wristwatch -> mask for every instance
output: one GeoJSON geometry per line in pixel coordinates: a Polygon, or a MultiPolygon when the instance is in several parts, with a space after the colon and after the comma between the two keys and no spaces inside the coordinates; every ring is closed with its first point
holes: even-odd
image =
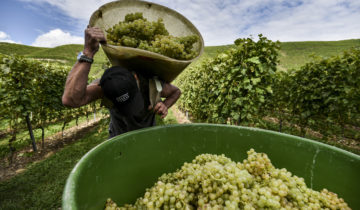
{"type": "Polygon", "coordinates": [[[94,60],[92,58],[88,57],[84,54],[83,54],[82,50],[81,53],[80,51],[77,57],[77,60],[80,62],[87,62],[91,64],[92,64],[94,60]]]}

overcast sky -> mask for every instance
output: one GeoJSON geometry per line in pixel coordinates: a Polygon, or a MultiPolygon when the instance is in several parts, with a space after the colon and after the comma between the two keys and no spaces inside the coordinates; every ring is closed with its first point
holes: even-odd
{"type": "MultiPolygon", "coordinates": [[[[356,39],[360,38],[360,0],[149,0],[149,1],[163,5],[175,10],[190,20],[200,31],[204,39],[206,46],[232,44],[235,39],[248,37],[252,34],[255,38],[260,32],[273,41],[310,41],[356,39]]],[[[83,44],[83,38],[84,30],[92,13],[100,6],[111,1],[105,0],[0,0],[0,42],[12,42],[35,46],[50,47],[72,43],[83,44]]]]}

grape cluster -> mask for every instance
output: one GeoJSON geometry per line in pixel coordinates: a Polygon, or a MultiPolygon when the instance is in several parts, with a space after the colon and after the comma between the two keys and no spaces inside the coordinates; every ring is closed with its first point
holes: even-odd
{"type": "Polygon", "coordinates": [[[134,205],[127,204],[122,207],[118,207],[117,204],[110,199],[107,200],[105,210],[126,209],[230,209],[243,209],[247,210],[264,209],[350,209],[345,202],[334,193],[324,189],[320,192],[307,188],[304,179],[293,175],[285,169],[276,169],[271,163],[270,159],[263,153],[257,153],[252,149],[248,151],[248,158],[241,162],[236,163],[223,155],[202,154],[198,156],[190,163],[186,163],[174,173],[163,174],[158,180],[153,187],[147,189],[143,197],[137,199],[134,205]]]}
{"type": "Polygon", "coordinates": [[[184,60],[188,60],[196,57],[198,53],[193,48],[194,43],[198,42],[199,38],[197,35],[193,35],[182,37],[176,37],[169,35],[169,33],[166,29],[162,19],[160,18],[156,21],[151,22],[144,18],[142,13],[130,13],[125,16],[125,19],[107,30],[107,39],[109,44],[137,48],[161,54],[175,59],[184,60]]]}

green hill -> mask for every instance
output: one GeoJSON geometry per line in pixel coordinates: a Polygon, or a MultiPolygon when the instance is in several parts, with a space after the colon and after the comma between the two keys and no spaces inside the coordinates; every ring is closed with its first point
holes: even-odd
{"type": "MultiPolygon", "coordinates": [[[[353,47],[360,47],[360,39],[351,39],[353,40],[331,41],[317,41],[295,42],[281,42],[281,48],[279,54],[280,65],[279,68],[282,69],[297,68],[303,65],[311,59],[310,56],[313,54],[320,56],[327,57],[339,55],[344,51],[349,49],[353,47]]],[[[224,45],[222,46],[213,46],[205,47],[204,52],[204,56],[215,56],[217,53],[233,47],[235,45],[224,45]]]]}
{"type": "Polygon", "coordinates": [[[333,41],[319,41],[297,42],[285,42],[281,43],[280,60],[280,66],[286,69],[293,68],[297,68],[308,62],[310,58],[309,56],[313,54],[325,57],[329,57],[339,55],[344,51],[349,49],[353,47],[360,47],[360,39],[351,39],[353,40],[333,41]]]}
{"type": "MultiPolygon", "coordinates": [[[[351,39],[353,40],[333,41],[319,41],[297,42],[282,42],[279,58],[280,62],[279,68],[282,69],[296,68],[304,64],[312,58],[308,57],[313,54],[327,57],[335,55],[339,55],[344,51],[349,49],[352,47],[360,47],[360,39],[351,39]]],[[[26,57],[44,60],[48,60],[51,62],[59,62],[71,66],[75,63],[77,55],[83,49],[83,45],[76,44],[57,46],[59,47],[50,48],[36,47],[24,45],[7,43],[0,42],[0,53],[7,54],[15,54],[22,55],[26,57]]],[[[100,78],[102,71],[102,66],[107,62],[107,58],[101,48],[94,58],[95,61],[90,74],[100,78]]],[[[224,45],[222,46],[209,46],[205,47],[203,57],[211,56],[212,57],[218,53],[231,47],[234,45],[224,45]]]]}
{"type": "Polygon", "coordinates": [[[71,63],[75,62],[78,52],[82,51],[83,50],[83,46],[81,45],[77,45],[74,44],[70,45],[64,45],[52,48],[43,48],[45,49],[35,51],[26,55],[26,57],[37,58],[43,58],[61,60],[71,61],[71,63]]]}
{"type": "Polygon", "coordinates": [[[0,42],[0,53],[9,55],[12,54],[25,55],[39,51],[46,49],[48,48],[36,47],[30,46],[18,44],[8,43],[4,42],[0,42]]]}
{"type": "Polygon", "coordinates": [[[214,56],[220,52],[224,51],[234,46],[235,45],[223,45],[221,46],[206,46],[204,49],[204,55],[207,56],[213,57],[214,56]]]}
{"type": "MultiPolygon", "coordinates": [[[[77,44],[64,45],[52,48],[36,47],[18,44],[0,42],[0,53],[9,55],[14,54],[20,55],[28,58],[32,58],[41,60],[45,60],[49,62],[55,62],[71,66],[75,63],[78,53],[83,50],[83,45],[77,44]]],[[[94,62],[91,68],[90,76],[91,75],[96,77],[100,77],[102,72],[102,66],[108,61],[102,49],[99,49],[99,51],[94,58],[94,62]]]]}

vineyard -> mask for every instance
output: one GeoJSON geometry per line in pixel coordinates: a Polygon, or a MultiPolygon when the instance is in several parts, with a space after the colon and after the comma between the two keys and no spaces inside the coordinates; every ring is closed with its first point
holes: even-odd
{"type": "Polygon", "coordinates": [[[315,139],[347,149],[354,152],[359,153],[359,151],[338,143],[339,140],[343,142],[347,139],[351,139],[348,143],[359,142],[360,136],[360,48],[353,48],[344,52],[340,55],[329,57],[314,56],[300,68],[284,71],[278,68],[280,43],[269,40],[260,34],[257,43],[250,38],[236,40],[235,45],[218,54],[214,57],[206,58],[197,64],[192,66],[178,78],[177,82],[183,93],[179,107],[191,115],[194,121],[259,127],[315,139]]]}
{"type": "MultiPolygon", "coordinates": [[[[359,50],[351,47],[360,45],[359,40],[350,40],[335,42],[293,42],[285,43],[273,42],[260,35],[257,43],[250,38],[236,40],[234,45],[206,47],[204,56],[188,68],[175,82],[181,89],[183,94],[178,104],[183,111],[190,114],[192,121],[252,126],[259,127],[311,138],[339,146],[357,153],[359,151],[343,145],[344,140],[349,139],[356,143],[360,139],[359,104],[359,50]]],[[[76,59],[76,53],[82,49],[82,45],[66,45],[53,48],[44,48],[4,43],[0,43],[1,81],[0,123],[1,127],[0,158],[31,144],[36,151],[36,140],[44,146],[44,138],[53,132],[50,126],[57,125],[63,130],[71,122],[78,124],[79,119],[88,120],[90,115],[99,111],[101,105],[95,103],[78,109],[67,109],[60,103],[66,77],[76,59]]],[[[101,49],[92,67],[89,82],[100,77],[107,64],[107,58],[101,49]]]]}
{"type": "Polygon", "coordinates": [[[0,114],[1,118],[0,121],[6,124],[7,128],[2,131],[2,135],[7,137],[8,141],[8,148],[2,146],[0,152],[2,157],[10,151],[11,153],[15,152],[17,148],[23,147],[28,141],[17,141],[17,136],[21,131],[26,130],[29,132],[30,140],[34,151],[37,151],[37,147],[33,132],[34,129],[41,129],[41,137],[42,147],[44,147],[45,128],[52,124],[61,122],[63,131],[67,123],[73,120],[77,122],[80,116],[87,116],[91,113],[96,112],[96,107],[95,103],[76,109],[69,109],[64,107],[61,102],[61,97],[68,72],[71,68],[57,64],[44,63],[37,61],[28,59],[18,56],[9,56],[0,54],[0,63],[1,67],[0,76],[0,114]]]}
{"type": "MultiPolygon", "coordinates": [[[[360,128],[360,40],[350,40],[335,42],[316,42],[312,43],[302,42],[284,43],[274,42],[260,35],[257,42],[250,38],[236,40],[234,45],[206,47],[203,57],[194,63],[177,78],[175,83],[182,91],[182,96],[177,105],[194,122],[205,122],[257,127],[303,136],[337,146],[359,154],[360,128]]],[[[42,48],[4,43],[0,44],[0,158],[12,160],[15,152],[31,145],[32,150],[42,150],[46,138],[69,127],[73,127],[105,112],[99,102],[75,109],[68,109],[61,104],[61,97],[67,75],[76,59],[76,53],[82,49],[82,45],[69,45],[52,48],[42,48]]],[[[107,138],[107,121],[102,119],[101,123],[90,130],[73,143],[40,163],[30,165],[25,172],[18,175],[9,181],[0,183],[0,195],[1,201],[0,208],[57,208],[61,206],[61,194],[67,177],[71,169],[84,153],[107,138]]],[[[104,52],[100,50],[91,69],[89,82],[99,77],[108,64],[104,52]]],[[[164,123],[177,123],[173,118],[164,123]]]]}

